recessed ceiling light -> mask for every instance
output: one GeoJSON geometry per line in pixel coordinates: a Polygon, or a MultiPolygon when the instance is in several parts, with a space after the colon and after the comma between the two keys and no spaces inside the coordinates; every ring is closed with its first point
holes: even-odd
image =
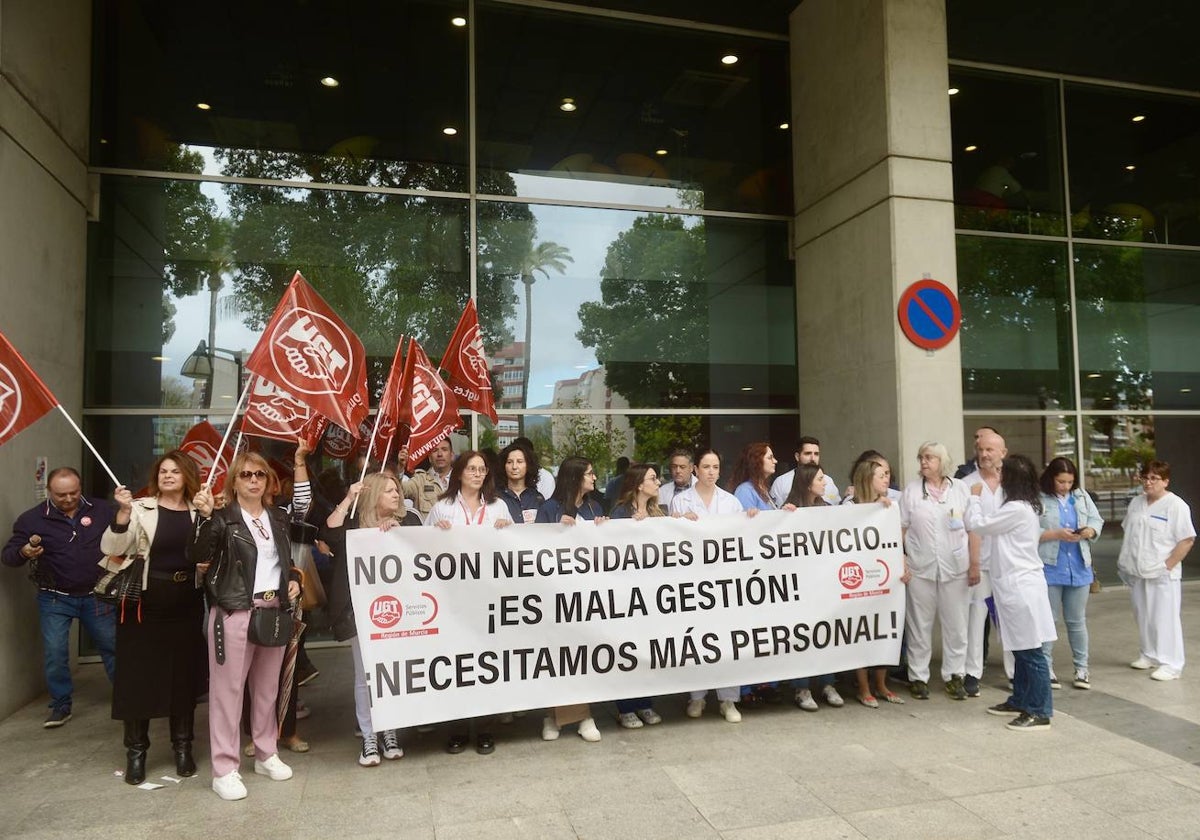
{"type": "Polygon", "coordinates": [[[973,152],[978,149],[977,145],[972,144],[965,147],[964,150],[966,152],[973,152]]]}
{"type": "Polygon", "coordinates": [[[781,130],[786,130],[790,128],[790,124],[788,122],[784,122],[779,124],[778,128],[781,130]]]}
{"type": "Polygon", "coordinates": [[[205,102],[200,102],[195,105],[199,109],[205,111],[211,110],[211,105],[205,102]]]}
{"type": "Polygon", "coordinates": [[[1180,393],[1190,393],[1193,389],[1185,387],[1180,389],[1180,393]]]}
{"type": "Polygon", "coordinates": [[[1144,121],[1146,119],[1145,115],[1136,115],[1132,117],[1132,122],[1136,122],[1135,123],[1144,121]]]}
{"type": "Polygon", "coordinates": [[[956,87],[949,87],[948,90],[948,95],[952,96],[958,94],[960,91],[960,89],[956,87]]]}
{"type": "Polygon", "coordinates": [[[109,141],[105,138],[100,138],[100,140],[99,141],[101,145],[106,145],[109,141]]]}
{"type": "Polygon", "coordinates": [[[1088,375],[1087,373],[1087,378],[1092,379],[1096,379],[1101,377],[1101,373],[1089,373],[1088,375]]]}
{"type": "Polygon", "coordinates": [[[1136,166],[1132,164],[1124,166],[1125,170],[1130,171],[1134,171],[1136,168],[1136,166]]]}
{"type": "Polygon", "coordinates": [[[335,78],[331,76],[326,76],[321,79],[320,82],[323,86],[330,88],[335,88],[339,86],[340,82],[335,78]]]}
{"type": "Polygon", "coordinates": [[[728,65],[732,65],[737,63],[739,59],[737,55],[731,54],[727,54],[721,57],[721,63],[728,65]]]}
{"type": "Polygon", "coordinates": [[[655,154],[659,156],[665,156],[668,154],[668,150],[664,148],[656,149],[655,154]]]}
{"type": "Polygon", "coordinates": [[[460,16],[456,16],[451,19],[452,25],[456,27],[463,27],[467,25],[467,21],[465,17],[460,16]]]}
{"type": "Polygon", "coordinates": [[[754,390],[752,386],[742,386],[740,390],[744,392],[748,392],[754,390]]]}
{"type": "Polygon", "coordinates": [[[572,112],[578,109],[573,98],[567,98],[563,98],[562,102],[559,107],[563,112],[572,112]]]}
{"type": "Polygon", "coordinates": [[[169,357],[161,356],[162,355],[151,356],[152,361],[161,362],[168,362],[172,360],[169,357]]]}
{"type": "Polygon", "coordinates": [[[448,126],[442,129],[443,134],[450,136],[454,136],[459,132],[456,128],[448,126]]]}

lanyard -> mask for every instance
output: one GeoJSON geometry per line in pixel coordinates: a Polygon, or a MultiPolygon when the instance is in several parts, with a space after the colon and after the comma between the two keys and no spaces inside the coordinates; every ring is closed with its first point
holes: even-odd
{"type": "Polygon", "coordinates": [[[467,525],[479,524],[483,524],[486,510],[486,505],[484,505],[482,499],[480,501],[480,506],[475,523],[471,521],[473,516],[463,501],[460,494],[459,501],[459,505],[463,510],[467,525]]]}

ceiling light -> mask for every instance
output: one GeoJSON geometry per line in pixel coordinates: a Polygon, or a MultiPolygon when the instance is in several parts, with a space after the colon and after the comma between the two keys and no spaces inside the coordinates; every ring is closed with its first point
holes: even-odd
{"type": "Polygon", "coordinates": [[[1185,387],[1180,389],[1180,393],[1190,393],[1193,389],[1185,387]]]}
{"type": "Polygon", "coordinates": [[[748,392],[753,390],[753,386],[742,386],[740,390],[744,392],[748,392]]]}
{"type": "Polygon", "coordinates": [[[573,112],[578,109],[574,99],[569,97],[563,99],[559,107],[563,112],[573,112]]]}
{"type": "Polygon", "coordinates": [[[665,156],[668,154],[668,150],[664,148],[656,149],[655,154],[659,156],[665,156]]]}
{"type": "Polygon", "coordinates": [[[1089,373],[1088,375],[1087,373],[1087,378],[1092,379],[1096,379],[1101,377],[1101,373],[1089,373]]]}
{"type": "Polygon", "coordinates": [[[100,138],[99,143],[102,145],[106,145],[109,141],[105,138],[100,138]]]}
{"type": "Polygon", "coordinates": [[[1130,171],[1134,171],[1136,168],[1136,166],[1132,164],[1124,166],[1125,170],[1130,171]]]}
{"type": "Polygon", "coordinates": [[[1144,121],[1146,119],[1145,115],[1136,115],[1132,117],[1132,122],[1136,122],[1135,123],[1144,121]]]}
{"type": "Polygon", "coordinates": [[[786,130],[790,128],[790,124],[786,122],[782,122],[784,123],[779,124],[778,128],[781,130],[786,130]]]}
{"type": "Polygon", "coordinates": [[[211,110],[211,105],[205,102],[200,102],[196,104],[197,108],[203,111],[211,110]]]}
{"type": "Polygon", "coordinates": [[[450,136],[455,136],[458,132],[456,128],[448,126],[442,129],[443,134],[450,136]]]}
{"type": "Polygon", "coordinates": [[[327,88],[335,88],[339,86],[340,82],[335,78],[331,76],[321,78],[320,83],[327,88]]]}
{"type": "Polygon", "coordinates": [[[972,144],[965,147],[964,150],[966,152],[973,152],[978,149],[977,145],[972,144]]]}
{"type": "Polygon", "coordinates": [[[737,63],[739,59],[737,55],[731,54],[727,54],[721,57],[721,63],[728,65],[732,65],[737,63]]]}
{"type": "Polygon", "coordinates": [[[456,27],[463,27],[467,25],[467,21],[465,17],[457,16],[451,19],[452,25],[456,27]]]}
{"type": "Polygon", "coordinates": [[[157,362],[168,362],[172,360],[168,357],[160,355],[151,356],[151,360],[157,362]]]}
{"type": "Polygon", "coordinates": [[[960,89],[956,87],[949,87],[948,90],[948,95],[952,96],[958,94],[960,91],[960,89]]]}

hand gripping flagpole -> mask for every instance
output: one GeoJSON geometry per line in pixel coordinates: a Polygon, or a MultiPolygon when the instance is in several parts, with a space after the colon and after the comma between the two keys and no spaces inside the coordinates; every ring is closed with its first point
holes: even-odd
{"type": "Polygon", "coordinates": [[[74,431],[76,432],[117,487],[123,486],[122,484],[88,438],[65,410],[60,403],[56,403],[56,407],[60,411],[74,431]]]}
{"type": "MultiPolygon", "coordinates": [[[[384,413],[384,407],[381,401],[367,447],[362,469],[358,480],[360,484],[365,478],[369,465],[374,444],[384,413]]],[[[393,368],[405,340],[403,333],[399,338],[393,362],[393,368]]],[[[353,518],[356,512],[358,499],[356,495],[351,505],[349,517],[353,518]]],[[[390,450],[390,439],[381,465],[386,466],[386,460],[390,450]]],[[[382,397],[386,397],[388,390],[386,382],[382,397]]],[[[391,378],[391,371],[389,371],[389,382],[391,378]]]]}
{"type": "Polygon", "coordinates": [[[213,465],[204,485],[205,490],[211,489],[218,467],[238,416],[242,411],[250,395],[251,387],[244,388],[216,453],[213,465]]]}

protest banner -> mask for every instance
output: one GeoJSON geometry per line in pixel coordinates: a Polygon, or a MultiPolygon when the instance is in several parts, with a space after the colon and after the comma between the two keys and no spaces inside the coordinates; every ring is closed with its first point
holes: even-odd
{"type": "Polygon", "coordinates": [[[717,516],[696,521],[668,517],[574,525],[540,524],[487,527],[357,529],[347,534],[349,581],[376,730],[503,712],[772,681],[896,663],[899,659],[905,600],[899,515],[896,506],[849,506],[717,516]]]}

